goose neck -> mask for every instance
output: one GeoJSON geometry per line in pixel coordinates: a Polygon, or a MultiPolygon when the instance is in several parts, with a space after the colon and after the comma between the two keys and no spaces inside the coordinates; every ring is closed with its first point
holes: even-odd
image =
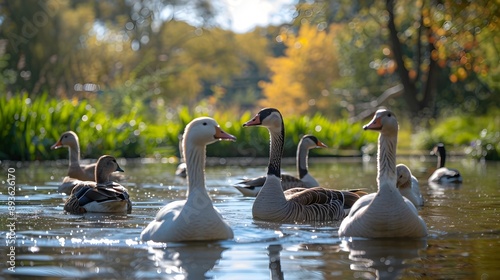
{"type": "Polygon", "coordinates": [[[184,157],[186,164],[187,179],[188,183],[187,199],[190,200],[190,198],[195,197],[198,199],[202,199],[209,198],[207,192],[205,191],[205,175],[204,170],[206,158],[206,146],[201,146],[191,145],[187,144],[184,148],[184,157]],[[199,191],[202,187],[204,191],[199,191]]]}
{"type": "Polygon", "coordinates": [[[283,153],[284,145],[284,141],[285,133],[283,127],[280,129],[273,129],[269,128],[270,136],[270,152],[268,168],[268,175],[274,175],[279,178],[281,178],[281,161],[283,153]]]}
{"type": "Polygon", "coordinates": [[[438,157],[437,168],[441,168],[445,166],[446,155],[445,154],[442,150],[440,150],[437,156],[438,157]]]}
{"type": "Polygon", "coordinates": [[[397,136],[387,136],[383,134],[380,134],[378,144],[378,154],[377,163],[378,171],[377,182],[380,190],[382,186],[390,185],[395,187],[397,178],[396,173],[396,154],[397,140],[397,136]]]}
{"type": "Polygon", "coordinates": [[[80,160],[80,147],[78,142],[77,142],[70,146],[68,146],[68,148],[70,161],[69,165],[72,166],[79,166],[80,160]]]}
{"type": "Polygon", "coordinates": [[[299,176],[300,179],[304,178],[308,173],[308,148],[300,144],[303,142],[299,143],[299,147],[297,150],[296,160],[297,162],[297,169],[299,176]]]}

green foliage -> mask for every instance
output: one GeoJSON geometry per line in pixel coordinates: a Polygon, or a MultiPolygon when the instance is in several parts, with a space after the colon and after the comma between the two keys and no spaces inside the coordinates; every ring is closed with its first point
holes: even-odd
{"type": "MultiPolygon", "coordinates": [[[[175,116],[163,124],[146,124],[137,114],[136,110],[132,110],[120,116],[113,116],[97,110],[86,101],[74,102],[67,100],[50,99],[46,93],[35,99],[30,99],[27,94],[19,94],[10,98],[0,97],[0,142],[4,144],[0,154],[0,159],[21,160],[48,160],[67,157],[67,150],[50,151],[50,147],[58,140],[62,131],[73,130],[78,134],[83,158],[97,158],[103,154],[110,154],[119,157],[165,157],[178,156],[179,137],[183,132],[185,126],[194,118],[205,115],[210,116],[217,120],[223,130],[238,137],[236,143],[223,141],[207,149],[207,156],[228,157],[266,157],[269,153],[269,132],[263,128],[244,128],[242,124],[251,119],[255,113],[247,112],[240,115],[230,111],[212,112],[205,107],[198,106],[192,113],[187,107],[180,107],[175,116]]],[[[297,116],[285,117],[286,139],[284,156],[295,156],[297,144],[303,134],[314,134],[337,152],[341,149],[351,149],[358,150],[368,142],[376,142],[376,134],[363,132],[361,124],[351,124],[343,119],[333,123],[321,115],[317,114],[311,117],[305,116],[301,117],[297,116]]]]}
{"type": "Polygon", "coordinates": [[[95,158],[103,154],[110,154],[121,157],[135,157],[148,154],[150,146],[146,146],[145,139],[139,136],[147,127],[133,111],[116,118],[111,118],[103,112],[99,112],[85,101],[75,102],[68,100],[59,101],[55,99],[49,99],[46,92],[35,99],[30,99],[27,94],[17,94],[10,99],[4,96],[0,98],[0,141],[3,145],[0,154],[0,159],[21,160],[39,160],[61,158],[67,157],[67,152],[55,151],[50,151],[50,146],[58,140],[62,131],[73,130],[79,135],[82,156],[95,158]]]}
{"type": "Polygon", "coordinates": [[[465,154],[477,159],[482,158],[494,160],[500,159],[500,119],[498,109],[497,109],[485,116],[473,116],[465,115],[448,117],[435,122],[435,125],[428,131],[424,131],[417,133],[416,138],[417,147],[424,149],[429,150],[437,143],[441,142],[452,149],[465,152],[465,154]]]}

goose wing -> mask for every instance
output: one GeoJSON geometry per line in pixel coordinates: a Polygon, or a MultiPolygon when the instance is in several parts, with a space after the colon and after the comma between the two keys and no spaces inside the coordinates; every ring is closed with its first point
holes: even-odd
{"type": "Polygon", "coordinates": [[[325,204],[333,202],[331,201],[339,200],[343,202],[345,208],[351,208],[354,203],[362,196],[368,194],[365,192],[360,190],[356,190],[340,191],[332,189],[327,189],[320,187],[316,187],[312,188],[296,188],[285,191],[285,195],[288,200],[293,200],[300,203],[304,205],[320,203],[318,204],[325,204]]]}
{"type": "Polygon", "coordinates": [[[431,181],[435,181],[439,182],[443,181],[444,182],[460,182],[462,181],[462,177],[459,171],[458,170],[445,167],[443,167],[436,170],[429,180],[431,181]]]}
{"type": "Polygon", "coordinates": [[[343,219],[346,213],[360,196],[357,194],[358,190],[350,191],[340,191],[331,189],[327,189],[319,187],[313,188],[298,188],[285,191],[285,195],[289,203],[296,204],[303,206],[302,210],[306,216],[310,214],[325,220],[325,216],[333,220],[339,220],[343,219]]]}
{"type": "Polygon", "coordinates": [[[79,214],[87,212],[83,207],[84,206],[92,202],[96,202],[101,203],[113,201],[127,201],[127,212],[130,213],[132,206],[127,190],[122,186],[116,183],[112,182],[104,184],[97,184],[94,182],[86,182],[82,181],[74,187],[70,196],[66,202],[64,208],[67,212],[79,214]]]}

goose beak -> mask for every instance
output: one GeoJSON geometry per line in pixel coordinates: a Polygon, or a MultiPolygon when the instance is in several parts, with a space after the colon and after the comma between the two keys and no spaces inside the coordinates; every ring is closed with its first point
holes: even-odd
{"type": "Polygon", "coordinates": [[[51,149],[57,149],[62,147],[63,146],[60,140],[58,140],[55,144],[51,146],[51,149]]]}
{"type": "Polygon", "coordinates": [[[322,148],[328,148],[328,146],[322,142],[318,140],[317,144],[316,142],[317,147],[322,148]]]}
{"type": "Polygon", "coordinates": [[[219,140],[223,140],[236,141],[236,137],[223,131],[220,127],[215,127],[216,131],[215,135],[214,133],[214,138],[219,140]]]}
{"type": "Polygon", "coordinates": [[[117,165],[117,167],[115,171],[121,172],[125,172],[124,171],[121,167],[117,165]]]}
{"type": "Polygon", "coordinates": [[[243,124],[243,127],[254,126],[261,125],[262,123],[260,119],[260,115],[258,113],[254,118],[250,120],[243,124]]]}
{"type": "Polygon", "coordinates": [[[380,117],[376,117],[372,119],[372,121],[368,124],[364,125],[363,128],[365,130],[381,130],[382,128],[381,118],[380,117]]]}

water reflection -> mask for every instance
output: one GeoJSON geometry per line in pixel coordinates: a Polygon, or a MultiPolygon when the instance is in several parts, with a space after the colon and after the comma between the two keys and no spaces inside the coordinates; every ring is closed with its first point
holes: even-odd
{"type": "MultiPolygon", "coordinates": [[[[499,258],[500,239],[499,214],[500,191],[498,187],[500,163],[474,164],[468,161],[453,163],[464,175],[464,182],[457,189],[427,184],[429,163],[408,159],[401,162],[416,170],[425,168],[425,172],[415,172],[421,183],[421,190],[427,205],[418,210],[430,229],[426,244],[408,244],[407,239],[401,242],[376,240],[341,241],[336,234],[340,223],[283,224],[253,220],[251,212],[254,199],[245,198],[231,186],[244,175],[252,177],[262,175],[264,167],[216,166],[208,166],[206,172],[207,188],[217,207],[234,230],[235,240],[218,243],[153,245],[139,241],[140,233],[161,207],[171,201],[185,198],[186,186],[174,173],[176,165],[162,164],[136,164],[127,162],[128,188],[134,203],[133,214],[124,216],[91,214],[81,215],[66,215],[63,210],[65,196],[57,193],[58,186],[67,169],[55,167],[49,163],[36,165],[23,165],[16,168],[16,272],[8,274],[9,263],[0,264],[0,279],[32,279],[38,275],[53,279],[67,278],[106,279],[190,279],[194,278],[235,279],[311,279],[372,279],[376,278],[475,279],[500,279],[499,258]]],[[[329,159],[325,162],[312,158],[309,168],[326,187],[339,188],[363,188],[370,193],[376,191],[376,165],[373,159],[365,164],[358,160],[343,160],[329,159]]],[[[4,187],[0,192],[0,225],[9,225],[9,195],[4,187]]],[[[7,245],[9,228],[0,228],[0,243],[7,245]]],[[[11,248],[0,245],[0,255],[7,256],[11,248]]],[[[294,172],[294,166],[284,166],[294,172]]]]}
{"type": "Polygon", "coordinates": [[[273,244],[268,246],[269,263],[270,275],[270,279],[275,280],[283,280],[284,278],[283,272],[281,266],[281,264],[280,253],[283,247],[279,244],[273,244]]]}
{"type": "Polygon", "coordinates": [[[154,248],[150,247],[148,251],[152,256],[148,257],[154,262],[155,266],[159,268],[158,273],[165,274],[174,279],[206,279],[206,273],[214,268],[214,267],[221,258],[222,252],[228,249],[228,248],[216,243],[202,243],[195,242],[193,243],[188,243],[177,246],[165,248],[154,248]]]}
{"type": "Polygon", "coordinates": [[[462,184],[463,183],[457,183],[449,182],[451,183],[445,182],[441,183],[433,182],[428,182],[430,188],[434,190],[453,189],[457,190],[461,188],[462,184]]]}
{"type": "Polygon", "coordinates": [[[352,271],[362,272],[359,276],[363,278],[376,279],[397,279],[401,277],[406,268],[411,267],[408,261],[419,258],[419,251],[427,247],[427,239],[409,239],[397,238],[383,239],[368,239],[344,240],[341,246],[343,250],[349,252],[349,259],[355,262],[350,265],[352,271]]]}

